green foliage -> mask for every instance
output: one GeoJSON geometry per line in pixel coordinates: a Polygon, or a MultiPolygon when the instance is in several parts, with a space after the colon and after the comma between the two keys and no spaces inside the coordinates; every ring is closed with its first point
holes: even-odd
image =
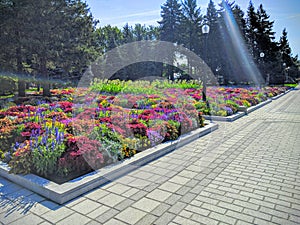
{"type": "Polygon", "coordinates": [[[14,146],[17,148],[13,155],[12,159],[9,162],[9,167],[11,168],[9,172],[9,173],[20,174],[27,174],[31,172],[32,170],[33,164],[32,153],[30,150],[30,146],[29,141],[26,141],[26,142],[22,144],[19,146],[14,146]]]}
{"type": "Polygon", "coordinates": [[[175,88],[182,89],[200,88],[201,86],[199,82],[194,80],[190,81],[182,80],[173,81],[167,80],[155,80],[151,82],[149,81],[145,81],[141,80],[137,81],[132,81],[110,80],[95,80],[91,86],[90,85],[90,90],[102,93],[106,93],[117,94],[121,93],[128,94],[149,94],[147,95],[156,94],[162,94],[164,90],[175,88]]]}
{"type": "MultiPolygon", "coordinates": [[[[38,1],[32,0],[9,0],[5,1],[1,1],[0,13],[4,20],[1,19],[1,33],[0,42],[1,46],[0,59],[0,67],[10,71],[22,74],[39,74],[39,78],[43,80],[42,84],[44,95],[50,95],[49,70],[60,68],[67,72],[77,72],[81,73],[86,67],[89,61],[94,59],[98,56],[97,47],[94,42],[94,31],[96,23],[93,19],[86,3],[80,0],[72,1],[57,0],[53,1],[43,0],[38,1]]],[[[21,79],[18,86],[25,91],[25,84],[21,79]]]]}
{"type": "Polygon", "coordinates": [[[64,130],[60,128],[60,129],[54,126],[46,127],[46,131],[43,135],[39,135],[35,137],[32,136],[30,142],[30,148],[32,152],[33,167],[36,172],[41,175],[46,176],[51,175],[56,173],[58,160],[64,152],[66,148],[63,140],[64,136],[64,130]]]}
{"type": "Polygon", "coordinates": [[[298,86],[298,84],[286,84],[283,86],[288,87],[294,88],[298,86]]]}
{"type": "Polygon", "coordinates": [[[8,77],[9,76],[1,75],[0,73],[0,95],[9,95],[14,94],[14,93],[17,89],[17,83],[16,79],[8,77]]]}

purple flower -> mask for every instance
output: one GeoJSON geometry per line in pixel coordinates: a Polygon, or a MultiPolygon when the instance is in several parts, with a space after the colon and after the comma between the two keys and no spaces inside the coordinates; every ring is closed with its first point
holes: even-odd
{"type": "Polygon", "coordinates": [[[47,144],[47,140],[46,136],[43,136],[41,143],[41,144],[46,145],[47,144]]]}
{"type": "Polygon", "coordinates": [[[57,138],[59,134],[59,131],[57,127],[55,129],[55,137],[57,138]]]}
{"type": "Polygon", "coordinates": [[[40,148],[40,146],[38,146],[38,149],[39,153],[43,155],[43,153],[40,148]]]}
{"type": "Polygon", "coordinates": [[[18,142],[16,142],[14,146],[14,151],[15,151],[20,147],[20,143],[18,142]]]}
{"type": "Polygon", "coordinates": [[[55,147],[55,143],[56,142],[52,141],[52,151],[54,151],[55,147]]]}
{"type": "Polygon", "coordinates": [[[230,107],[224,106],[223,109],[224,110],[227,112],[227,115],[232,115],[233,113],[233,111],[230,107]]]}

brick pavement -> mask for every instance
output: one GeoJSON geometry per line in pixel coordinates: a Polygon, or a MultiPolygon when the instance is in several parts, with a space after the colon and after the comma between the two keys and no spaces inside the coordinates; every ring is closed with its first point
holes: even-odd
{"type": "Polygon", "coordinates": [[[139,224],[143,225],[154,224],[238,224],[300,224],[300,91],[293,91],[283,97],[256,111],[232,123],[218,122],[221,126],[218,130],[187,145],[177,149],[173,152],[124,176],[63,205],[59,205],[10,182],[0,177],[0,224],[43,224],[109,224],[139,224]]]}

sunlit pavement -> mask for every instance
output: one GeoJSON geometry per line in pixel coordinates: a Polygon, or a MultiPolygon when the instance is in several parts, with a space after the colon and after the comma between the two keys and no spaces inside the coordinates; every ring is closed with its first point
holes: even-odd
{"type": "Polygon", "coordinates": [[[58,205],[46,199],[0,177],[0,220],[2,224],[20,224],[24,225],[43,224],[111,224],[115,225],[122,224],[261,224],[300,224],[300,90],[295,90],[264,107],[232,123],[218,122],[221,126],[218,130],[187,145],[145,166],[138,168],[133,172],[117,180],[113,181],[70,202],[63,205],[58,205]]]}

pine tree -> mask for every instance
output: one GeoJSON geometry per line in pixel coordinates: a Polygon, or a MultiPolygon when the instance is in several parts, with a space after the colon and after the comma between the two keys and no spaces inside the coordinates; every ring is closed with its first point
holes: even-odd
{"type": "Polygon", "coordinates": [[[180,41],[185,47],[194,52],[199,54],[199,46],[201,31],[201,24],[203,19],[201,14],[201,10],[197,5],[196,0],[185,0],[182,4],[182,10],[181,31],[181,36],[180,41]]]}
{"type": "Polygon", "coordinates": [[[23,66],[23,62],[26,56],[24,50],[24,40],[25,32],[24,25],[26,21],[23,16],[25,12],[23,10],[25,6],[29,3],[27,0],[17,0],[13,1],[9,0],[0,0],[0,13],[1,17],[0,21],[0,34],[1,32],[0,41],[1,50],[0,53],[0,67],[4,70],[9,72],[18,73],[18,97],[25,97],[25,72],[23,66]]]}
{"type": "Polygon", "coordinates": [[[278,44],[279,50],[281,57],[281,63],[285,65],[285,69],[284,67],[281,69],[286,70],[281,72],[283,73],[287,73],[288,77],[293,79],[298,78],[298,77],[300,73],[300,69],[299,65],[298,56],[294,57],[293,57],[291,48],[290,47],[288,39],[288,33],[286,30],[286,28],[283,29],[282,35],[278,44]]]}
{"type": "Polygon", "coordinates": [[[182,13],[181,10],[181,6],[178,2],[177,0],[167,0],[165,4],[160,8],[162,8],[161,15],[162,19],[163,20],[159,21],[160,27],[161,32],[160,37],[162,41],[166,41],[174,43],[178,43],[180,39],[180,26],[182,13]]]}
{"type": "Polygon", "coordinates": [[[237,82],[239,73],[238,68],[239,64],[237,62],[236,55],[232,40],[231,33],[229,32],[234,32],[230,26],[229,28],[228,20],[232,18],[233,17],[231,17],[234,6],[234,2],[232,3],[226,0],[224,0],[218,5],[220,6],[219,15],[219,33],[220,40],[219,41],[220,44],[219,49],[220,55],[219,60],[218,60],[221,65],[221,71],[224,81],[225,84],[228,84],[230,82],[237,82]]]}
{"type": "MultiPolygon", "coordinates": [[[[92,47],[93,43],[93,35],[95,22],[89,12],[86,4],[79,0],[71,0],[67,1],[63,0],[42,0],[38,1],[32,0],[4,0],[0,3],[6,3],[11,9],[12,13],[9,20],[4,23],[9,37],[14,41],[9,41],[9,46],[15,46],[10,49],[16,52],[11,60],[14,61],[18,72],[22,72],[25,70],[24,65],[34,73],[43,81],[43,93],[46,97],[50,95],[50,82],[49,71],[58,68],[63,68],[70,72],[77,71],[81,72],[90,60],[94,58],[96,54],[96,50],[92,47]]],[[[5,54],[8,53],[9,49],[5,49],[5,54]]],[[[20,90],[24,89],[24,85],[19,89],[20,90]]]]}
{"type": "Polygon", "coordinates": [[[287,34],[288,34],[285,27],[282,33],[282,36],[280,37],[279,46],[279,50],[281,54],[282,58],[282,62],[287,64],[285,65],[288,66],[288,67],[293,65],[292,53],[291,48],[290,48],[288,39],[287,34]]]}
{"type": "MultiPolygon", "coordinates": [[[[216,6],[212,0],[208,3],[207,12],[205,18],[206,23],[209,25],[210,29],[207,40],[207,48],[210,50],[206,52],[207,58],[206,62],[212,70],[212,71],[216,71],[217,73],[223,68],[222,63],[222,58],[223,52],[221,51],[222,47],[222,42],[220,39],[221,35],[219,16],[219,14],[216,8],[216,6]]],[[[200,54],[203,55],[203,49],[200,54]]],[[[203,41],[202,43],[202,47],[204,45],[203,41]]],[[[202,36],[202,42],[203,40],[203,34],[202,36]]]]}
{"type": "Polygon", "coordinates": [[[273,31],[273,27],[274,21],[269,21],[270,16],[268,15],[263,7],[262,3],[257,11],[258,19],[258,26],[259,24],[256,34],[256,40],[258,43],[258,48],[265,53],[270,54],[272,53],[272,51],[276,50],[276,46],[275,37],[275,32],[273,31]]]}
{"type": "Polygon", "coordinates": [[[258,16],[256,12],[253,4],[251,0],[249,3],[249,6],[247,12],[247,17],[246,21],[247,25],[247,29],[246,33],[249,49],[254,58],[257,58],[257,53],[256,55],[257,49],[257,38],[256,33],[258,29],[259,25],[258,16]]]}
{"type": "Polygon", "coordinates": [[[124,44],[129,43],[133,41],[134,41],[133,32],[132,27],[127,24],[129,23],[126,23],[125,26],[124,26],[122,31],[123,41],[124,44]]]}
{"type": "MultiPolygon", "coordinates": [[[[163,20],[159,21],[161,34],[160,32],[160,39],[163,41],[171,42],[175,44],[176,43],[180,43],[180,39],[181,35],[180,30],[181,19],[182,13],[181,8],[181,4],[179,4],[177,0],[167,0],[165,4],[160,8],[162,8],[161,15],[162,19],[163,20]]],[[[169,79],[174,80],[174,71],[172,66],[170,65],[166,65],[166,75],[169,79]]],[[[170,63],[173,62],[175,55],[175,50],[173,49],[169,49],[168,55],[168,59],[165,60],[170,63]]]]}
{"type": "Polygon", "coordinates": [[[244,39],[246,40],[246,30],[247,32],[246,22],[245,17],[244,19],[245,14],[241,8],[239,7],[241,6],[235,5],[232,11],[236,22],[244,39]]]}
{"type": "MultiPolygon", "coordinates": [[[[201,10],[197,5],[197,4],[196,0],[186,0],[182,2],[182,10],[180,30],[180,43],[188,49],[197,54],[200,54],[200,50],[201,24],[203,19],[201,14],[201,10]]],[[[189,60],[188,58],[188,67],[189,75],[192,75],[193,71],[193,69],[189,60]]]]}
{"type": "Polygon", "coordinates": [[[274,21],[269,21],[270,17],[267,13],[262,4],[261,4],[257,10],[258,20],[258,27],[255,34],[256,38],[257,47],[255,56],[257,63],[261,69],[262,75],[264,79],[267,79],[267,76],[274,77],[278,75],[278,68],[276,68],[276,65],[280,65],[280,60],[278,60],[278,48],[277,44],[275,40],[275,32],[273,31],[273,27],[274,21]],[[264,57],[260,57],[263,52],[264,57]]]}

